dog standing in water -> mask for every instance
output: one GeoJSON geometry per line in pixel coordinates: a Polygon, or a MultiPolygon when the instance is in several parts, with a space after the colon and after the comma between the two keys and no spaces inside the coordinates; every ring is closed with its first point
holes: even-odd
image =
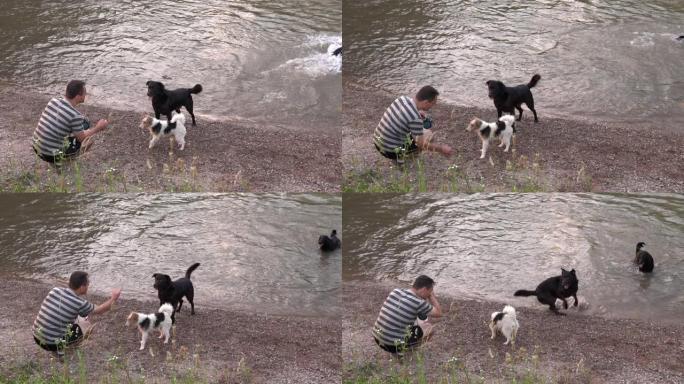
{"type": "Polygon", "coordinates": [[[574,306],[578,306],[578,300],[576,295],[578,290],[578,281],[575,270],[567,271],[561,267],[562,273],[560,276],[555,276],[547,279],[540,283],[534,291],[523,290],[519,290],[514,293],[514,296],[536,296],[539,302],[543,304],[548,305],[550,310],[559,315],[565,315],[559,312],[555,304],[557,298],[563,301],[564,309],[568,309],[566,298],[570,297],[574,297],[574,306]]]}
{"type": "Polygon", "coordinates": [[[642,249],[646,245],[643,241],[636,244],[636,253],[635,257],[634,262],[637,266],[640,272],[649,273],[653,271],[654,267],[654,260],[650,253],[642,249]]]}

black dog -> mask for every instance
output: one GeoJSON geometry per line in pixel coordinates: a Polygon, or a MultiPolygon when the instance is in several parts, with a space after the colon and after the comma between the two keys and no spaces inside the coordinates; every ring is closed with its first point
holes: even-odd
{"type": "Polygon", "coordinates": [[[535,74],[529,83],[520,85],[513,87],[507,87],[502,82],[494,80],[490,80],[486,82],[489,90],[489,98],[493,99],[494,104],[497,110],[498,117],[501,117],[503,112],[509,113],[514,115],[514,107],[518,110],[520,114],[518,118],[519,122],[522,118],[523,111],[521,107],[522,103],[525,103],[529,109],[534,113],[534,121],[538,122],[536,111],[534,107],[534,100],[530,89],[534,87],[541,78],[540,74],[535,74]]]}
{"type": "Polygon", "coordinates": [[[322,251],[332,251],[341,247],[341,243],[339,239],[336,234],[336,230],[332,230],[330,237],[323,235],[319,236],[318,243],[322,251]]]}
{"type": "Polygon", "coordinates": [[[562,268],[562,274],[559,276],[555,276],[547,279],[540,283],[534,291],[519,290],[514,293],[514,296],[536,296],[540,303],[548,305],[553,312],[561,315],[555,305],[556,299],[562,299],[565,310],[569,307],[565,298],[574,297],[574,306],[578,306],[578,300],[576,295],[578,288],[578,281],[575,270],[567,271],[562,268]]]}
{"type": "Polygon", "coordinates": [[[338,47],[340,48],[335,49],[332,53],[333,56],[339,56],[342,52],[342,46],[338,47]]]}
{"type": "Polygon", "coordinates": [[[158,295],[160,302],[160,306],[164,303],[170,303],[174,309],[174,313],[171,318],[175,324],[175,312],[180,311],[183,302],[182,297],[186,297],[191,306],[191,314],[195,315],[194,306],[194,290],[193,285],[190,279],[191,274],[196,268],[200,266],[200,263],[195,263],[188,268],[184,277],[173,281],[173,283],[169,275],[157,273],[153,274],[155,281],[153,287],[158,290],[158,295]]]}
{"type": "Polygon", "coordinates": [[[166,90],[163,83],[155,81],[147,81],[148,90],[147,95],[152,98],[152,104],[157,120],[163,114],[167,116],[168,121],[172,119],[171,112],[175,110],[179,114],[181,107],[185,107],[192,117],[192,125],[196,127],[195,117],[193,111],[193,100],[191,94],[199,94],[202,90],[202,86],[198,83],[192,88],[181,88],[173,90],[166,90]]]}
{"type": "Polygon", "coordinates": [[[653,271],[654,267],[654,260],[652,256],[646,251],[641,249],[646,245],[643,241],[636,244],[636,253],[634,263],[638,265],[638,269],[642,272],[649,273],[653,271]]]}

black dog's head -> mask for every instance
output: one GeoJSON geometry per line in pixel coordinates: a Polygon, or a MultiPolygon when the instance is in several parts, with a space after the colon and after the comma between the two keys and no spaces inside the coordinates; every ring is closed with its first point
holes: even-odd
{"type": "Polygon", "coordinates": [[[564,270],[566,269],[561,268],[562,272],[561,277],[561,287],[564,291],[568,292],[572,292],[577,290],[578,284],[578,280],[576,275],[576,271],[573,269],[570,271],[564,270]]]}
{"type": "Polygon", "coordinates": [[[168,289],[172,287],[172,281],[169,275],[157,273],[153,274],[153,276],[155,278],[155,282],[153,286],[156,289],[161,292],[161,291],[165,291],[170,290],[168,289]]]}
{"type": "Polygon", "coordinates": [[[502,98],[506,96],[506,88],[504,84],[500,81],[493,80],[489,80],[485,83],[488,87],[488,95],[490,99],[502,98]]]}
{"type": "Polygon", "coordinates": [[[165,90],[163,83],[155,81],[147,81],[146,84],[148,88],[147,96],[151,97],[158,96],[163,94],[165,90]]]}
{"type": "Polygon", "coordinates": [[[321,246],[325,245],[330,242],[330,239],[325,235],[320,235],[318,240],[318,244],[321,246]]]}

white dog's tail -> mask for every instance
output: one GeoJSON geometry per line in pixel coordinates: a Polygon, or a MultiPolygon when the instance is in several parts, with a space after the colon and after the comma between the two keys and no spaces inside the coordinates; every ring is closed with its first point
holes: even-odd
{"type": "Polygon", "coordinates": [[[511,115],[504,115],[500,117],[499,120],[510,125],[511,124],[513,124],[515,120],[515,116],[511,115]]]}
{"type": "Polygon", "coordinates": [[[170,122],[173,123],[179,122],[183,125],[185,125],[185,117],[183,113],[175,113],[172,117],[170,122]]]}
{"type": "Polygon", "coordinates": [[[167,315],[170,316],[173,314],[174,310],[173,306],[169,303],[165,303],[159,308],[159,312],[167,315]]]}
{"type": "Polygon", "coordinates": [[[515,308],[509,305],[506,305],[502,311],[503,313],[508,315],[514,319],[516,319],[516,313],[515,308]]]}

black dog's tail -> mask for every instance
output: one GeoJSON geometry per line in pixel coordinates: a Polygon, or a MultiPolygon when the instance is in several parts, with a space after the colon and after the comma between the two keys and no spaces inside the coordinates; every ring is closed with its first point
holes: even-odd
{"type": "Polygon", "coordinates": [[[536,292],[534,291],[523,290],[519,290],[514,293],[514,296],[536,296],[536,292]]]}
{"type": "Polygon", "coordinates": [[[191,274],[196,268],[200,266],[200,263],[196,263],[192,265],[191,265],[186,272],[185,277],[188,279],[190,279],[191,274]]]}
{"type": "Polygon", "coordinates": [[[535,74],[527,85],[529,89],[530,88],[533,88],[538,82],[541,78],[542,77],[538,74],[535,74]]]}
{"type": "Polygon", "coordinates": [[[201,85],[199,84],[197,84],[189,91],[193,94],[199,94],[203,89],[201,85]]]}

